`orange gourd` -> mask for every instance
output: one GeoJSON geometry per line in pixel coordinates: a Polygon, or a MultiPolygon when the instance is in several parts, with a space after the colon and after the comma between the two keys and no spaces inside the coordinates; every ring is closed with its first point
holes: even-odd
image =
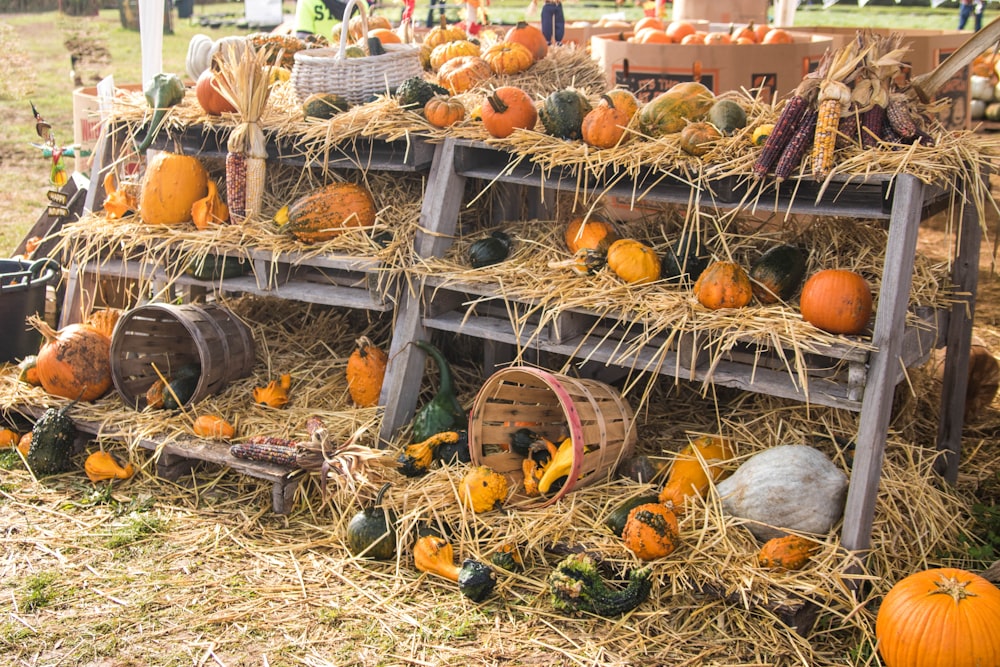
{"type": "Polygon", "coordinates": [[[488,95],[485,102],[481,108],[481,114],[484,127],[491,136],[504,139],[518,129],[533,129],[537,123],[538,115],[537,108],[529,95],[521,89],[513,86],[504,86],[496,89],[488,95]]]}
{"type": "Polygon", "coordinates": [[[433,70],[440,72],[441,67],[447,62],[454,59],[465,56],[480,56],[481,52],[479,45],[466,39],[446,42],[434,48],[430,56],[430,64],[433,70]]]}
{"type": "Polygon", "coordinates": [[[596,217],[587,218],[581,217],[576,217],[567,224],[564,234],[566,244],[571,253],[575,254],[581,250],[594,250],[605,249],[618,239],[618,235],[613,226],[608,222],[596,217]]]}
{"type": "Polygon", "coordinates": [[[281,227],[281,231],[290,234],[304,243],[316,243],[331,240],[351,229],[370,227],[376,222],[376,208],[371,194],[364,186],[349,182],[335,182],[322,187],[295,200],[287,209],[287,221],[281,227]]]}
{"type": "Polygon", "coordinates": [[[30,450],[33,434],[31,430],[22,435],[17,444],[17,449],[22,457],[27,457],[30,450]]]}
{"type": "Polygon", "coordinates": [[[722,139],[723,135],[717,127],[709,122],[701,121],[687,124],[679,133],[679,146],[686,153],[693,156],[701,156],[710,151],[714,143],[722,139]]]}
{"type": "Polygon", "coordinates": [[[770,569],[797,570],[802,568],[812,557],[819,548],[819,544],[813,540],[795,535],[788,535],[772,538],[765,543],[758,553],[758,565],[763,568],[770,569]]]}
{"type": "Polygon", "coordinates": [[[704,496],[712,483],[720,479],[724,472],[723,463],[733,457],[732,449],[725,439],[717,437],[700,436],[690,443],[676,455],[665,485],[658,497],[659,501],[676,512],[682,512],[686,499],[696,496],[704,496]]]}
{"type": "Polygon", "coordinates": [[[603,95],[600,103],[585,115],[581,127],[581,135],[584,142],[591,146],[598,148],[610,148],[619,144],[623,139],[629,120],[628,116],[616,108],[612,99],[608,95],[603,95]]]}
{"type": "Polygon", "coordinates": [[[0,449],[6,449],[16,447],[20,439],[21,435],[14,431],[8,428],[4,428],[3,430],[0,430],[0,449]]]}
{"type": "Polygon", "coordinates": [[[218,82],[219,74],[210,68],[200,74],[195,86],[196,98],[201,107],[207,114],[217,116],[223,113],[233,113],[237,111],[236,107],[221,93],[218,82]]]}
{"type": "Polygon", "coordinates": [[[176,225],[191,220],[191,212],[194,202],[205,197],[208,193],[208,174],[201,162],[195,157],[162,151],[149,161],[142,179],[139,212],[143,222],[153,225],[176,225]]]}
{"type": "Polygon", "coordinates": [[[629,90],[625,88],[615,88],[605,93],[608,98],[610,98],[616,109],[624,113],[630,122],[640,106],[638,98],[629,90]]]}
{"type": "Polygon", "coordinates": [[[634,239],[619,239],[608,246],[606,261],[608,267],[623,280],[631,284],[643,284],[653,282],[660,278],[661,262],[659,257],[653,249],[634,239]]]}
{"type": "Polygon", "coordinates": [[[838,269],[826,269],[813,274],[803,286],[800,298],[800,309],[803,319],[820,329],[831,333],[853,335],[862,333],[867,326],[872,313],[873,301],[871,290],[865,278],[854,271],[838,269]]]}
{"type": "Polygon", "coordinates": [[[108,219],[118,219],[130,212],[136,210],[137,204],[132,193],[131,189],[123,187],[119,189],[115,189],[116,173],[112,170],[105,175],[103,183],[105,193],[105,197],[103,207],[108,219]]]}
{"type": "Polygon", "coordinates": [[[896,583],[884,597],[877,613],[875,629],[879,652],[886,667],[968,667],[1000,665],[1000,589],[981,576],[955,568],[933,568],[913,573],[896,583]]]}
{"type": "Polygon", "coordinates": [[[520,21],[508,30],[504,37],[504,41],[519,43],[527,47],[536,61],[540,60],[546,57],[548,49],[548,44],[542,31],[538,28],[524,21],[520,21]]]}
{"type": "Polygon", "coordinates": [[[716,261],[709,265],[697,279],[693,288],[693,293],[704,307],[714,310],[725,308],[740,308],[749,304],[752,298],[752,284],[746,271],[737,263],[726,261],[716,261]]]}
{"type": "Polygon", "coordinates": [[[194,202],[192,206],[191,217],[196,229],[204,230],[215,224],[223,224],[229,221],[229,209],[220,196],[215,180],[208,180],[208,191],[205,197],[194,202]]]}
{"type": "Polygon", "coordinates": [[[255,387],[252,392],[254,403],[279,409],[285,407],[289,401],[289,397],[288,393],[291,385],[291,375],[286,373],[281,375],[278,380],[271,380],[265,387],[255,387]]]}
{"type": "Polygon", "coordinates": [[[123,466],[109,453],[103,450],[98,450],[89,455],[84,461],[84,471],[90,481],[94,483],[114,479],[129,479],[135,472],[130,462],[123,466]]]}
{"type": "Polygon", "coordinates": [[[382,386],[384,380],[388,358],[385,352],[375,345],[365,335],[356,340],[356,346],[349,357],[346,368],[347,383],[349,392],[354,403],[361,407],[371,407],[378,404],[382,386]]]}
{"type": "Polygon", "coordinates": [[[430,124],[439,128],[448,127],[463,120],[466,113],[465,106],[459,99],[442,95],[432,97],[424,106],[423,111],[425,117],[430,124]]]}
{"type": "Polygon", "coordinates": [[[111,338],[115,327],[121,315],[121,311],[113,308],[104,308],[92,312],[86,319],[86,324],[96,329],[109,338],[111,338]]]}
{"type": "Polygon", "coordinates": [[[209,414],[200,416],[193,422],[193,431],[197,436],[205,438],[230,440],[235,436],[235,428],[227,421],[221,417],[209,414]]]}
{"type": "Polygon", "coordinates": [[[44,341],[37,356],[36,366],[41,386],[51,395],[91,402],[104,395],[112,385],[110,354],[111,339],[100,331],[87,324],[71,324],[57,331],[38,318],[33,318],[32,323],[42,334],[44,341]]]}
{"type": "Polygon", "coordinates": [[[438,81],[440,85],[447,89],[454,95],[466,92],[483,84],[490,79],[493,74],[489,64],[479,56],[468,55],[453,58],[444,63],[438,71],[438,81]]]}
{"type": "Polygon", "coordinates": [[[653,560],[667,556],[675,550],[678,544],[679,529],[677,517],[672,510],[659,503],[648,503],[637,506],[630,511],[622,533],[622,538],[625,545],[637,557],[645,561],[653,560]]]}

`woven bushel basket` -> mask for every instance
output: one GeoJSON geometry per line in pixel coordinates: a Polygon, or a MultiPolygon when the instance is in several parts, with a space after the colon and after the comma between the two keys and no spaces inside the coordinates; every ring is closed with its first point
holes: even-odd
{"type": "Polygon", "coordinates": [[[611,478],[621,461],[630,457],[636,441],[632,410],[616,389],[598,381],[555,374],[531,367],[510,367],[497,372],[487,380],[476,396],[470,417],[468,436],[472,463],[487,466],[508,477],[515,492],[506,505],[513,507],[546,507],[576,489],[611,478]],[[558,445],[567,435],[573,439],[574,459],[571,471],[560,488],[538,497],[527,497],[523,492],[522,456],[508,450],[511,433],[520,428],[528,428],[558,445]]]}
{"type": "Polygon", "coordinates": [[[176,369],[195,364],[201,368],[198,383],[192,396],[185,404],[193,404],[222,390],[233,380],[249,376],[256,361],[254,341],[251,330],[228,310],[216,304],[149,304],[132,309],[121,316],[115,327],[110,350],[113,382],[124,403],[140,411],[146,407],[146,392],[159,377],[157,371],[168,379],[176,369]]]}

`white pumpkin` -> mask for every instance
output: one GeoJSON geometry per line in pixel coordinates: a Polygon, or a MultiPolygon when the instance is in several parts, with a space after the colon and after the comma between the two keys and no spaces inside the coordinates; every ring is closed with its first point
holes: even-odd
{"type": "Polygon", "coordinates": [[[987,102],[976,99],[972,99],[969,104],[970,110],[970,117],[973,121],[985,119],[985,110],[987,106],[987,102]]]}
{"type": "Polygon", "coordinates": [[[989,77],[985,77],[977,75],[971,75],[969,81],[970,95],[972,99],[978,99],[989,102],[994,100],[994,81],[989,77]]]}
{"type": "Polygon", "coordinates": [[[784,535],[788,531],[825,535],[842,517],[849,479],[826,455],[817,449],[806,445],[783,445],[769,448],[749,457],[731,476],[715,485],[723,510],[728,514],[748,521],[747,527],[759,539],[764,541],[784,535]]]}

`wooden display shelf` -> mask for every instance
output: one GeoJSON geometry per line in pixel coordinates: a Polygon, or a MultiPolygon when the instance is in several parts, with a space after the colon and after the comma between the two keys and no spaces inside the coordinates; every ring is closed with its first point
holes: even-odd
{"type": "MultiPolygon", "coordinates": [[[[108,430],[104,424],[73,418],[79,432],[96,437],[119,440],[154,452],[157,476],[176,483],[189,474],[196,462],[201,461],[229,468],[234,471],[272,484],[272,507],[277,514],[286,514],[291,511],[295,493],[301,481],[301,472],[291,468],[271,463],[246,460],[232,456],[229,451],[229,445],[221,442],[187,439],[156,441],[143,438],[131,438],[121,433],[108,430]]],[[[45,408],[24,404],[16,406],[16,410],[35,420],[43,414],[45,408]]]]}

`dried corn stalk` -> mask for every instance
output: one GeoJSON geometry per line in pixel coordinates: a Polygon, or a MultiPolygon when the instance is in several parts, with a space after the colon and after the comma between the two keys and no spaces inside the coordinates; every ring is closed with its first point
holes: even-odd
{"type": "Polygon", "coordinates": [[[231,133],[227,143],[226,176],[227,202],[233,223],[259,216],[264,188],[266,149],[266,141],[260,122],[270,94],[271,81],[269,64],[280,58],[280,53],[275,55],[269,42],[257,50],[251,41],[245,41],[241,46],[224,48],[220,57],[219,92],[236,108],[241,120],[231,133]]]}

